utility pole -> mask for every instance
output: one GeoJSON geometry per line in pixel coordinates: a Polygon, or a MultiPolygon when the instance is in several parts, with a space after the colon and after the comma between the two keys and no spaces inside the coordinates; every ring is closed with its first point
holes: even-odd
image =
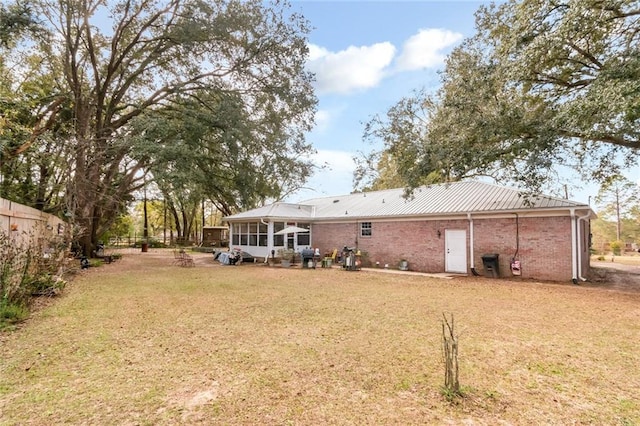
{"type": "Polygon", "coordinates": [[[200,241],[201,245],[202,245],[205,239],[205,231],[204,229],[206,225],[205,206],[205,200],[203,197],[201,207],[202,205],[202,222],[201,239],[200,241]]]}
{"type": "Polygon", "coordinates": [[[143,210],[144,214],[143,237],[143,241],[141,245],[142,249],[141,252],[146,252],[148,249],[148,227],[147,204],[146,181],[145,179],[144,186],[144,191],[143,210]]]}
{"type": "Polygon", "coordinates": [[[621,227],[620,206],[620,189],[616,186],[615,193],[615,197],[616,219],[616,233],[617,241],[621,241],[621,227]]]}

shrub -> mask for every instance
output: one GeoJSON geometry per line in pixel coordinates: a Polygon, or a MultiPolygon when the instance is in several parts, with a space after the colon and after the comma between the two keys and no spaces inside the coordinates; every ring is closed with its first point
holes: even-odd
{"type": "Polygon", "coordinates": [[[29,285],[31,290],[31,295],[36,296],[49,296],[49,297],[58,295],[64,288],[67,282],[60,277],[52,275],[48,273],[43,273],[38,277],[33,280],[29,285]]]}
{"type": "Polygon", "coordinates": [[[610,247],[614,255],[620,255],[623,246],[623,242],[618,240],[619,241],[614,241],[610,243],[610,247]]]}
{"type": "Polygon", "coordinates": [[[22,238],[16,238],[2,231],[0,235],[0,298],[3,306],[26,304],[27,300],[23,285],[29,268],[29,250],[26,248],[22,238]]]}
{"type": "Polygon", "coordinates": [[[47,233],[33,230],[29,233],[11,234],[0,231],[0,323],[19,321],[26,318],[32,295],[43,295],[54,296],[64,289],[65,282],[61,277],[66,273],[65,262],[68,246],[61,237],[56,236],[49,240],[41,236],[47,233]]]}
{"type": "Polygon", "coordinates": [[[11,303],[4,301],[0,301],[0,330],[7,324],[11,324],[23,321],[28,317],[29,312],[27,307],[23,305],[19,304],[11,303]]]}
{"type": "Polygon", "coordinates": [[[291,261],[294,259],[295,255],[295,251],[292,249],[279,249],[277,252],[279,257],[283,260],[287,260],[291,261]]]}

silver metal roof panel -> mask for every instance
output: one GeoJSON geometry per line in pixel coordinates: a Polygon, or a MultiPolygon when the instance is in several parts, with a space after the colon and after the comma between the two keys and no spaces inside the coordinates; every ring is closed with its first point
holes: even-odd
{"type": "Polygon", "coordinates": [[[310,199],[297,204],[277,203],[224,218],[232,221],[240,219],[276,217],[318,220],[324,219],[393,217],[412,216],[432,216],[453,214],[482,213],[550,209],[559,209],[577,207],[589,207],[584,204],[564,199],[541,195],[528,196],[519,190],[476,181],[465,181],[452,183],[424,186],[416,189],[411,196],[405,198],[403,188],[310,199]]]}

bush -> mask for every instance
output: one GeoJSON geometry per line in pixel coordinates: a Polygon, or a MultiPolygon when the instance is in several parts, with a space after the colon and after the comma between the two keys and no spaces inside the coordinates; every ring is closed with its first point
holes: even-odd
{"type": "Polygon", "coordinates": [[[150,238],[148,241],[149,247],[152,248],[165,248],[168,246],[163,243],[163,242],[153,238],[150,238]]]}
{"type": "Polygon", "coordinates": [[[614,255],[621,255],[621,251],[623,246],[623,242],[618,240],[619,241],[614,241],[610,243],[610,247],[614,255]]]}
{"type": "Polygon", "coordinates": [[[23,305],[19,304],[9,303],[3,300],[0,304],[0,329],[2,329],[4,325],[9,324],[20,322],[24,320],[28,317],[29,311],[27,307],[23,305]]]}
{"type": "Polygon", "coordinates": [[[0,230],[0,323],[4,324],[23,320],[27,317],[32,295],[43,295],[54,296],[64,289],[65,282],[61,276],[66,273],[65,266],[68,245],[59,237],[55,236],[50,241],[43,238],[44,232],[36,232],[17,234],[8,234],[0,230]]]}
{"type": "Polygon", "coordinates": [[[280,249],[277,251],[278,257],[282,260],[286,260],[290,261],[294,260],[296,252],[292,249],[280,249]]]}
{"type": "Polygon", "coordinates": [[[58,295],[64,288],[67,282],[60,277],[52,275],[48,273],[44,273],[35,279],[30,283],[31,295],[36,296],[49,296],[49,297],[58,295]]]}

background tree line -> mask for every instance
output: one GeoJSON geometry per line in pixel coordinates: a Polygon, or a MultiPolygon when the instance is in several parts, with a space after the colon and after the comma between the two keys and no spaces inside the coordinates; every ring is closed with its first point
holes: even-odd
{"type": "MultiPolygon", "coordinates": [[[[132,194],[150,180],[156,184],[184,234],[188,231],[190,218],[201,200],[208,199],[226,214],[281,198],[302,185],[314,169],[307,156],[314,150],[305,140],[305,133],[312,128],[316,101],[311,85],[312,77],[304,70],[309,23],[282,2],[223,0],[204,2],[198,0],[130,1],[25,0],[0,6],[0,195],[69,218],[83,229],[82,246],[90,249],[132,200],[132,194]]],[[[565,170],[573,170],[585,181],[605,185],[637,164],[640,139],[640,2],[636,0],[511,0],[480,7],[476,15],[476,33],[448,55],[440,88],[433,93],[420,88],[365,124],[364,136],[375,148],[359,156],[354,186],[358,191],[403,186],[409,194],[417,185],[479,177],[513,183],[526,191],[549,190],[567,183],[565,170]]]]}
{"type": "Polygon", "coordinates": [[[614,175],[604,182],[595,200],[598,211],[598,219],[592,222],[592,232],[593,250],[601,255],[612,251],[618,254],[624,251],[637,250],[640,246],[640,185],[620,175],[614,175]]]}
{"type": "Polygon", "coordinates": [[[189,217],[204,198],[210,200],[225,214],[280,198],[299,187],[314,169],[307,159],[312,149],[303,136],[312,126],[316,100],[311,85],[312,77],[304,69],[307,47],[308,24],[303,17],[290,12],[288,4],[278,1],[267,4],[260,1],[218,0],[209,3],[197,0],[136,1],[60,0],[53,2],[30,0],[0,5],[0,196],[66,217],[81,229],[80,242],[86,252],[94,248],[99,237],[123,214],[135,191],[153,180],[183,227],[178,232],[188,233],[189,217]]]}

